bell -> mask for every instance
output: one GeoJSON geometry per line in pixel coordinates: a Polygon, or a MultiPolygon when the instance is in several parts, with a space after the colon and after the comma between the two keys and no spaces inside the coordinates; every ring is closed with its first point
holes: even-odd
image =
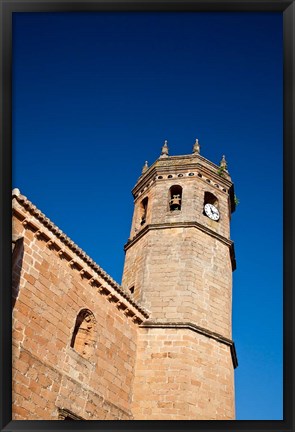
{"type": "Polygon", "coordinates": [[[181,208],[181,199],[179,194],[175,195],[174,194],[170,201],[170,210],[180,210],[181,208]]]}

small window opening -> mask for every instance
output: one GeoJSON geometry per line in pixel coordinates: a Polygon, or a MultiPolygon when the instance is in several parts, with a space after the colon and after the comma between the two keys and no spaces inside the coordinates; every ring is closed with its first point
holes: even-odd
{"type": "MultiPolygon", "coordinates": [[[[204,197],[203,213],[205,216],[209,216],[208,215],[205,211],[205,206],[208,204],[212,206],[214,206],[219,212],[219,207],[218,198],[213,194],[209,192],[205,192],[204,197]]],[[[216,221],[220,220],[219,219],[219,215],[217,212],[217,215],[215,210],[211,207],[211,213],[213,210],[213,214],[211,214],[210,218],[216,221]],[[214,218],[213,216],[214,213],[214,218]]],[[[208,212],[208,207],[207,210],[208,212]]]]}
{"type": "Polygon", "coordinates": [[[96,321],[92,312],[86,309],[80,311],[77,317],[74,329],[70,346],[76,350],[79,354],[88,359],[90,359],[94,351],[96,333],[95,328],[96,321]]]}
{"type": "Polygon", "coordinates": [[[148,204],[148,197],[147,197],[143,199],[140,206],[141,206],[140,209],[141,210],[140,213],[141,213],[140,218],[140,224],[143,225],[146,223],[147,212],[148,204]]]}
{"type": "Polygon", "coordinates": [[[206,204],[210,204],[217,208],[219,211],[219,206],[218,199],[215,195],[209,192],[205,192],[204,196],[203,213],[205,215],[206,215],[205,210],[205,206],[206,204]]]}
{"type": "Polygon", "coordinates": [[[135,287],[133,286],[131,288],[130,286],[130,290],[129,288],[131,294],[134,294],[135,287]]]}
{"type": "Polygon", "coordinates": [[[68,410],[64,409],[59,409],[58,416],[58,420],[71,421],[79,420],[83,420],[82,418],[73,413],[68,410]]]}
{"type": "Polygon", "coordinates": [[[12,308],[14,308],[19,292],[20,286],[21,274],[23,262],[24,250],[24,236],[12,241],[12,308]]]}
{"type": "Polygon", "coordinates": [[[169,201],[169,207],[170,211],[181,210],[182,198],[182,187],[178,185],[175,185],[171,187],[169,191],[170,192],[169,201]]]}
{"type": "Polygon", "coordinates": [[[204,197],[204,205],[207,204],[211,204],[218,208],[218,198],[213,194],[209,192],[205,192],[204,197]]]}

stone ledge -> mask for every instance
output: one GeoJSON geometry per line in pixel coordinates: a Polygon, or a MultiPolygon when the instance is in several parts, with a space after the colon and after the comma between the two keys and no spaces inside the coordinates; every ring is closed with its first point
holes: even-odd
{"type": "Polygon", "coordinates": [[[188,329],[208,337],[213,339],[230,347],[231,355],[234,368],[238,367],[237,353],[236,355],[235,345],[233,341],[217,333],[201,327],[193,323],[189,322],[178,322],[150,321],[148,320],[141,324],[139,328],[161,328],[184,329],[188,329]]]}
{"type": "Polygon", "coordinates": [[[234,245],[233,241],[219,234],[207,227],[195,221],[196,222],[176,222],[156,224],[150,224],[145,226],[141,231],[137,233],[135,237],[127,242],[124,247],[125,252],[135,243],[148,232],[152,230],[158,229],[181,228],[196,228],[209,235],[215,238],[224,244],[229,247],[231,263],[233,272],[236,268],[236,263],[235,256],[234,245]]]}

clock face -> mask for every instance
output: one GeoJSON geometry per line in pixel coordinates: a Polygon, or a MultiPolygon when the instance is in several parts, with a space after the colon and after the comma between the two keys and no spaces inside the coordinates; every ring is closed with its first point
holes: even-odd
{"type": "Polygon", "coordinates": [[[219,217],[219,212],[217,208],[214,205],[207,203],[204,207],[205,214],[211,219],[215,221],[218,221],[220,216],[219,217]]]}

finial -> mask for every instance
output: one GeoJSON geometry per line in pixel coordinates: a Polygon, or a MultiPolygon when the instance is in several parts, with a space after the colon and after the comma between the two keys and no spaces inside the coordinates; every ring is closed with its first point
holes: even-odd
{"type": "Polygon", "coordinates": [[[200,146],[198,140],[199,139],[196,139],[193,147],[193,154],[200,154],[200,146]]]}
{"type": "Polygon", "coordinates": [[[144,174],[148,169],[148,161],[145,161],[145,163],[142,169],[142,174],[144,174]]]}
{"type": "Polygon", "coordinates": [[[168,152],[168,142],[166,139],[164,142],[164,145],[162,146],[161,155],[160,157],[167,157],[169,153],[168,152]]]}
{"type": "Polygon", "coordinates": [[[222,159],[220,163],[220,167],[224,170],[227,171],[227,161],[226,163],[225,154],[224,156],[223,154],[222,159]]]}
{"type": "Polygon", "coordinates": [[[12,196],[19,196],[20,194],[20,190],[18,188],[14,188],[12,191],[12,196]]]}

